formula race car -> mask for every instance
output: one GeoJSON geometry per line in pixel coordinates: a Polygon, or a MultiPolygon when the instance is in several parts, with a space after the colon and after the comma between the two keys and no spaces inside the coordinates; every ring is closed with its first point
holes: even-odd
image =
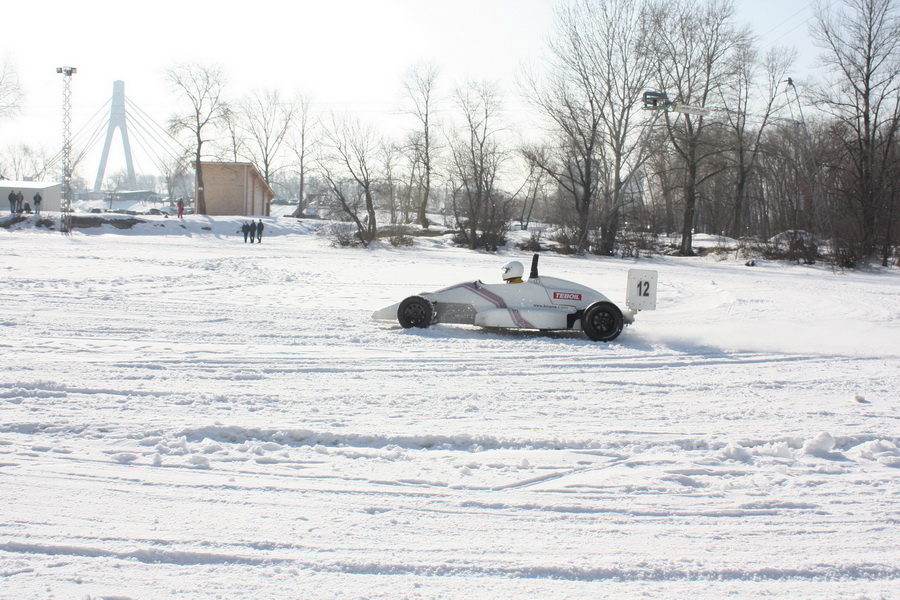
{"type": "Polygon", "coordinates": [[[562,279],[538,276],[538,255],[534,254],[529,280],[523,281],[524,269],[523,264],[515,260],[503,266],[503,284],[485,284],[479,281],[461,283],[435,291],[408,297],[401,302],[376,311],[371,317],[376,320],[397,320],[403,328],[424,328],[434,324],[470,324],[491,328],[510,328],[544,330],[582,330],[591,340],[608,342],[617,338],[626,324],[633,323],[636,313],[641,310],[654,310],[656,303],[657,271],[629,269],[626,299],[627,310],[623,311],[602,294],[588,287],[562,279]]]}

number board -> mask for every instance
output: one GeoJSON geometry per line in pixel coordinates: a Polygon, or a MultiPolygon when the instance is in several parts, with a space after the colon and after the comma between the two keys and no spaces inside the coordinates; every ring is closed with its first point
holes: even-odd
{"type": "Polygon", "coordinates": [[[626,305],[633,310],[656,310],[657,279],[657,271],[653,270],[646,270],[630,269],[628,273],[628,284],[626,296],[626,305]]]}

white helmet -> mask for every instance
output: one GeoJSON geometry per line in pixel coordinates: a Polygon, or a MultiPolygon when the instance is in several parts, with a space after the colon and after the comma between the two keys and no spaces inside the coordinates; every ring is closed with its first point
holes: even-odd
{"type": "Polygon", "coordinates": [[[524,273],[524,268],[521,262],[515,261],[511,261],[502,267],[503,273],[502,279],[507,280],[522,278],[524,273]]]}

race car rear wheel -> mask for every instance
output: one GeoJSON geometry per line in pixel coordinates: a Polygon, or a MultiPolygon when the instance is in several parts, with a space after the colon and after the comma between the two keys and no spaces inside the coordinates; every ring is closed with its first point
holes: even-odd
{"type": "Polygon", "coordinates": [[[623,329],[624,321],[621,309],[609,302],[597,302],[587,308],[582,316],[582,328],[587,336],[594,341],[608,342],[617,338],[623,329]]]}
{"type": "Polygon", "coordinates": [[[434,312],[432,304],[427,300],[420,296],[413,296],[407,298],[400,303],[397,315],[400,325],[405,328],[426,328],[431,324],[434,316],[434,312]]]}

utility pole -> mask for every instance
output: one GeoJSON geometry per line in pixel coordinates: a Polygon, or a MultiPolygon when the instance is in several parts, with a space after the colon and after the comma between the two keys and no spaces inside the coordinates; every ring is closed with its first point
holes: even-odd
{"type": "Polygon", "coordinates": [[[71,138],[70,134],[71,118],[71,78],[78,70],[74,67],[57,67],[56,72],[64,76],[63,97],[63,134],[62,171],[61,231],[68,232],[70,228],[71,194],[71,178],[72,174],[71,155],[71,138]]]}

